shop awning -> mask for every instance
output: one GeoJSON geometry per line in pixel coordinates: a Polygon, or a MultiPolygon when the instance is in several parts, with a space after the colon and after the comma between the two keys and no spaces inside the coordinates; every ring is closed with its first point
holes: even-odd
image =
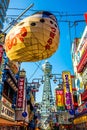
{"type": "Polygon", "coordinates": [[[28,124],[28,123],[24,121],[19,121],[21,122],[17,121],[11,121],[1,118],[0,119],[0,126],[27,126],[28,124]]]}
{"type": "Polygon", "coordinates": [[[11,121],[1,118],[0,119],[0,126],[5,126],[6,125],[7,126],[16,125],[16,122],[15,121],[11,121]]]}

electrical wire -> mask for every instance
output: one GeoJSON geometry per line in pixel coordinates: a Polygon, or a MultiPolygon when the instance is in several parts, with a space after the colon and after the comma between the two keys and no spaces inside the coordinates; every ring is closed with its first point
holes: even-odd
{"type": "Polygon", "coordinates": [[[30,77],[29,77],[28,81],[30,81],[30,80],[35,74],[39,68],[42,69],[40,68],[42,61],[41,62],[40,60],[39,65],[36,63],[34,63],[38,66],[37,67],[30,77]]]}

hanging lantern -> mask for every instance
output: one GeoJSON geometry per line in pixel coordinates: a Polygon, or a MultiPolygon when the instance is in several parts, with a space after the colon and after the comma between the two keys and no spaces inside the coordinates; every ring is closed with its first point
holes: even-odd
{"type": "Polygon", "coordinates": [[[76,114],[75,113],[75,112],[72,108],[70,111],[69,109],[69,114],[72,115],[76,114]]]}
{"type": "Polygon", "coordinates": [[[22,114],[22,115],[24,118],[27,117],[27,112],[24,111],[22,114]]]}
{"type": "Polygon", "coordinates": [[[59,29],[57,23],[57,21],[54,15],[49,12],[45,11],[41,11],[43,12],[38,12],[24,19],[11,29],[10,31],[7,35],[5,40],[5,44],[4,46],[6,53],[8,57],[11,61],[24,62],[33,62],[48,58],[49,57],[53,55],[56,51],[58,47],[59,39],[59,29]]]}

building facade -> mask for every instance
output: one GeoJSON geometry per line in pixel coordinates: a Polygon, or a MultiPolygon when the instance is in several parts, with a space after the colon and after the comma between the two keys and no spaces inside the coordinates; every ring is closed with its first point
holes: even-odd
{"type": "Polygon", "coordinates": [[[76,39],[75,40],[72,46],[72,57],[74,69],[75,75],[75,85],[77,89],[78,101],[78,106],[76,110],[75,108],[75,117],[73,121],[74,125],[75,125],[75,129],[78,130],[78,129],[81,130],[86,130],[87,128],[87,71],[86,73],[87,69],[87,56],[86,58],[87,54],[87,25],[84,30],[83,34],[80,40],[78,38],[76,39]]]}

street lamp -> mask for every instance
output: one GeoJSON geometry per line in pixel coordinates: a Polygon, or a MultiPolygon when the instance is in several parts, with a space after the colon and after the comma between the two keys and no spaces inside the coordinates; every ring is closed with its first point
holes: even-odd
{"type": "Polygon", "coordinates": [[[62,84],[62,78],[61,74],[52,74],[49,76],[51,80],[53,77],[53,82],[56,83],[57,83],[58,80],[59,84],[62,84]]]}
{"type": "Polygon", "coordinates": [[[40,85],[39,82],[40,80],[43,85],[44,82],[43,75],[42,78],[34,78],[32,81],[32,83],[35,83],[37,80],[38,85],[40,85]]]}

